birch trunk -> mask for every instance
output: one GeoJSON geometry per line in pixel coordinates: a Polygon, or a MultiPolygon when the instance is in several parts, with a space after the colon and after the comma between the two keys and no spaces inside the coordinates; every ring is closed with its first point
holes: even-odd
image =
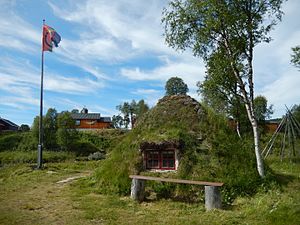
{"type": "Polygon", "coordinates": [[[252,122],[253,134],[254,138],[254,142],[255,152],[257,164],[257,169],[260,176],[260,177],[264,178],[265,176],[264,165],[260,150],[259,143],[259,133],[257,123],[258,122],[254,119],[252,122]]]}
{"type": "Polygon", "coordinates": [[[248,117],[251,123],[251,124],[253,131],[254,144],[256,160],[257,164],[257,170],[261,178],[264,178],[265,176],[264,165],[260,150],[259,143],[259,139],[260,135],[259,134],[257,122],[255,117],[253,113],[253,107],[250,107],[254,105],[246,104],[245,104],[248,117]]]}
{"type": "MultiPolygon", "coordinates": [[[[249,121],[250,121],[253,131],[254,145],[255,149],[255,153],[257,165],[257,170],[261,178],[265,178],[264,165],[263,160],[260,152],[259,141],[259,136],[258,127],[256,119],[254,115],[253,95],[253,88],[254,90],[253,84],[252,77],[253,79],[252,58],[252,52],[251,54],[251,59],[247,62],[249,62],[249,67],[250,67],[248,83],[249,83],[249,87],[250,97],[249,96],[242,78],[240,74],[233,61],[231,61],[230,65],[231,65],[233,72],[237,80],[238,85],[242,95],[246,109],[249,121]]],[[[226,37],[226,36],[225,32],[223,36],[224,37],[225,47],[227,49],[228,55],[231,59],[233,55],[230,48],[229,43],[226,37]]]]}

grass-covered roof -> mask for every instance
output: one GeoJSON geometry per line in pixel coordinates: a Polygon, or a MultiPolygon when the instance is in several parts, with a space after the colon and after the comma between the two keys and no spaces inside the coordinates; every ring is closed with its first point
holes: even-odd
{"type": "Polygon", "coordinates": [[[227,121],[224,117],[215,115],[213,112],[200,104],[194,99],[185,95],[178,95],[164,97],[149,111],[138,121],[135,128],[127,134],[125,138],[111,151],[110,155],[96,172],[96,182],[102,192],[127,194],[130,190],[130,183],[129,174],[142,173],[142,156],[139,150],[143,143],[155,143],[172,142],[182,144],[182,156],[177,173],[165,174],[163,175],[187,179],[213,181],[220,181],[225,183],[225,188],[237,188],[243,190],[238,192],[247,192],[250,184],[256,183],[259,179],[256,170],[255,158],[251,146],[245,140],[240,140],[234,132],[227,125],[227,121]]]}

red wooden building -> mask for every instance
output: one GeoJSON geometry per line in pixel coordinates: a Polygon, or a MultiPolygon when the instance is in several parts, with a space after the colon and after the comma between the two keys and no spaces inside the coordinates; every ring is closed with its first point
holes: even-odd
{"type": "Polygon", "coordinates": [[[111,119],[110,117],[101,117],[101,114],[99,113],[88,113],[88,111],[85,107],[80,113],[71,113],[71,117],[75,120],[75,123],[76,129],[102,129],[111,128],[112,124],[111,119]]]}

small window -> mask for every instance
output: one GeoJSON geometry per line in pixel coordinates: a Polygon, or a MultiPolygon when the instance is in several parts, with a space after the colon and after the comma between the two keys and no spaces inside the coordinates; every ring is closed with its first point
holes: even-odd
{"type": "Polygon", "coordinates": [[[170,150],[171,151],[162,151],[161,155],[162,161],[162,168],[165,169],[174,169],[175,167],[175,158],[174,151],[170,150]]]}
{"type": "Polygon", "coordinates": [[[76,126],[79,126],[81,121],[80,120],[76,120],[75,123],[76,126]]]}
{"type": "Polygon", "coordinates": [[[159,168],[159,152],[157,151],[147,151],[146,154],[146,163],[147,168],[159,168]]]}
{"type": "Polygon", "coordinates": [[[175,168],[175,151],[173,150],[164,150],[160,151],[152,150],[146,150],[145,152],[145,156],[146,168],[149,169],[155,169],[170,170],[174,170],[175,168]]]}

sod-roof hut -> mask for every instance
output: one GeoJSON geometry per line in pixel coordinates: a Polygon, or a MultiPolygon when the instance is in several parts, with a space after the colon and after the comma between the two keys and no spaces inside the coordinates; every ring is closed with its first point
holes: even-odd
{"type": "Polygon", "coordinates": [[[225,182],[228,187],[238,185],[242,182],[246,185],[258,178],[256,171],[255,156],[247,143],[240,140],[234,132],[228,127],[226,119],[221,116],[217,116],[194,99],[189,96],[183,95],[178,95],[174,96],[167,96],[158,101],[157,105],[150,110],[141,118],[137,122],[135,127],[111,152],[108,158],[102,165],[97,172],[97,181],[102,192],[109,192],[128,193],[130,189],[129,174],[142,174],[151,171],[173,171],[170,173],[161,173],[162,176],[170,176],[176,178],[225,182]]]}

